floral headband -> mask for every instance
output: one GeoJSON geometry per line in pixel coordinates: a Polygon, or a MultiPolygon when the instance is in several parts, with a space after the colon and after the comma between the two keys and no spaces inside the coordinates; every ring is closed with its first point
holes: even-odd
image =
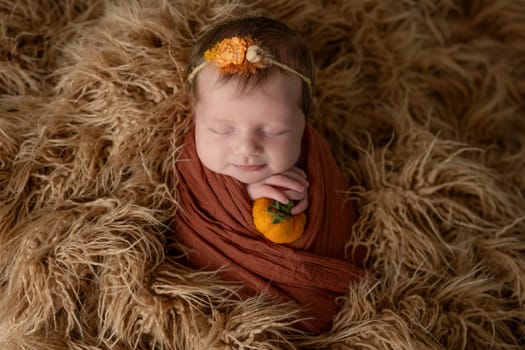
{"type": "Polygon", "coordinates": [[[188,77],[188,81],[192,81],[200,70],[204,68],[206,64],[213,61],[218,69],[220,73],[239,74],[254,74],[257,69],[266,67],[272,64],[301,78],[308,86],[311,91],[311,81],[309,78],[287,65],[274,60],[269,53],[260,46],[256,45],[252,39],[248,37],[233,37],[226,38],[219,42],[212,48],[205,51],[204,55],[205,61],[194,68],[188,77]]]}

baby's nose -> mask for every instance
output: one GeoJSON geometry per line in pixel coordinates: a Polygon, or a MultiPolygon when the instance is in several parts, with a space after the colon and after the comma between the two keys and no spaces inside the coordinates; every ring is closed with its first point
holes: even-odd
{"type": "Polygon", "coordinates": [[[237,143],[235,148],[235,152],[240,155],[246,156],[256,154],[260,152],[262,148],[260,144],[256,138],[248,136],[249,137],[244,137],[240,139],[237,143]]]}

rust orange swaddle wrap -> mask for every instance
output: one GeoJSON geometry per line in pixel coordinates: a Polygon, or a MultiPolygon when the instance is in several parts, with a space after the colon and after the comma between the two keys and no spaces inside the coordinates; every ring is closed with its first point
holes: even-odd
{"type": "Polygon", "coordinates": [[[212,172],[203,166],[197,156],[193,129],[186,134],[182,152],[177,163],[178,187],[181,208],[175,217],[175,239],[190,250],[188,260],[192,267],[213,270],[226,266],[226,270],[222,274],[223,278],[242,282],[247,288],[244,294],[255,292],[265,292],[284,301],[293,300],[305,308],[304,317],[310,317],[303,325],[313,332],[325,330],[329,327],[337,309],[334,299],[345,292],[365,275],[365,271],[355,265],[362,265],[363,254],[354,254],[353,263],[345,257],[345,246],[350,238],[352,225],[355,219],[355,213],[350,201],[344,201],[342,192],[347,187],[327,144],[313,128],[307,125],[303,138],[302,159],[309,183],[309,206],[306,212],[307,220],[305,230],[300,239],[288,245],[276,244],[267,240],[258,232],[253,223],[251,203],[243,184],[231,177],[212,172]]]}

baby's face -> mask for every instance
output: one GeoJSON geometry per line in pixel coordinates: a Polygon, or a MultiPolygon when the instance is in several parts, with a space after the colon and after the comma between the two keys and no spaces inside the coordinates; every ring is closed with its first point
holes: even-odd
{"type": "Polygon", "coordinates": [[[198,74],[198,89],[199,99],[195,106],[195,132],[197,153],[204,166],[215,172],[233,177],[245,184],[255,183],[271,175],[283,172],[294,166],[300,155],[302,137],[305,125],[305,116],[300,106],[302,91],[300,79],[276,74],[257,87],[240,92],[237,80],[233,79],[224,84],[216,83],[218,74],[214,68],[208,66],[198,74]]]}

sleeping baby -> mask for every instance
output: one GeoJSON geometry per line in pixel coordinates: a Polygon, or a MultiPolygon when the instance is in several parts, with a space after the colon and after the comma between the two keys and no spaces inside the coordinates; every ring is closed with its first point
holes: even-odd
{"type": "Polygon", "coordinates": [[[310,51],[298,34],[282,23],[265,17],[247,17],[220,23],[205,33],[196,46],[190,59],[188,80],[193,106],[193,126],[184,137],[181,153],[176,166],[177,188],[181,207],[175,218],[175,240],[188,248],[187,262],[193,269],[220,270],[224,278],[243,283],[242,295],[248,296],[263,293],[282,301],[293,301],[302,306],[304,320],[301,324],[307,331],[320,332],[329,329],[337,309],[335,298],[343,294],[366,274],[362,268],[365,251],[351,248],[357,244],[351,240],[352,225],[355,220],[355,211],[350,201],[345,200],[344,193],[348,188],[326,142],[306,121],[311,108],[315,66],[310,51]],[[257,225],[253,204],[262,198],[273,204],[265,210],[272,219],[269,226],[287,218],[303,217],[300,227],[294,238],[278,241],[264,234],[257,225]]]}

